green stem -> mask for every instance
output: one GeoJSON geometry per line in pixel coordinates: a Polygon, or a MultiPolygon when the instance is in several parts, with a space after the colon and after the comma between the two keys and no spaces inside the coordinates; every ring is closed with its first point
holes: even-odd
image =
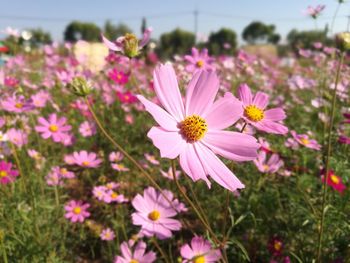
{"type": "Polygon", "coordinates": [[[161,248],[156,239],[157,238],[152,238],[152,241],[155,246],[158,250],[165,261],[166,263],[170,263],[170,262],[166,254],[162,248],[161,248]]]}
{"type": "Polygon", "coordinates": [[[331,109],[330,117],[330,121],[328,129],[328,133],[327,152],[325,166],[325,172],[323,186],[322,204],[320,226],[318,235],[317,256],[317,262],[321,263],[322,251],[322,243],[324,226],[325,214],[325,208],[327,196],[327,184],[329,172],[329,162],[331,154],[331,145],[332,133],[334,122],[334,118],[336,105],[337,89],[340,77],[341,68],[344,61],[345,54],[342,51],[336,72],[335,85],[333,93],[331,109]]]}
{"type": "Polygon", "coordinates": [[[3,257],[4,263],[8,263],[8,260],[5,246],[4,241],[4,237],[2,236],[1,238],[0,236],[1,240],[1,244],[3,257]]]}

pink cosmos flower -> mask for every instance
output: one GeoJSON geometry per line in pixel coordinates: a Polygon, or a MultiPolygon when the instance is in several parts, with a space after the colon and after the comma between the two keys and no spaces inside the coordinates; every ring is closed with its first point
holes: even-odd
{"type": "Polygon", "coordinates": [[[154,73],[154,88],[159,100],[166,111],[152,102],[139,95],[138,98],[160,126],[154,127],[149,131],[148,136],[159,150],[162,158],[176,159],[179,155],[181,168],[195,181],[204,180],[210,188],[210,182],[207,177],[208,174],[220,185],[232,191],[245,187],[215,154],[219,154],[231,160],[242,161],[254,160],[257,156],[257,149],[260,147],[255,138],[249,135],[223,130],[239,120],[243,112],[242,104],[230,93],[226,93],[224,97],[214,102],[219,86],[219,81],[215,72],[211,71],[198,71],[193,77],[188,86],[184,105],[180,92],[174,70],[170,64],[158,66],[154,73]]]}
{"type": "Polygon", "coordinates": [[[146,153],[144,155],[147,161],[151,162],[150,163],[155,165],[159,165],[161,163],[154,157],[156,156],[146,153]]]}
{"type": "Polygon", "coordinates": [[[197,237],[193,237],[191,241],[191,245],[187,244],[186,244],[182,246],[180,251],[181,255],[185,260],[181,261],[184,263],[201,263],[203,262],[208,263],[212,263],[217,262],[220,260],[221,256],[220,250],[212,248],[210,242],[206,240],[201,237],[195,236],[197,237]]]}
{"type": "Polygon", "coordinates": [[[34,107],[31,100],[29,100],[25,99],[25,97],[21,95],[17,97],[18,96],[13,95],[13,96],[5,98],[1,100],[1,108],[6,111],[10,112],[19,113],[31,111],[34,107]]]}
{"type": "Polygon", "coordinates": [[[120,92],[118,92],[116,93],[119,100],[124,104],[131,104],[137,102],[137,98],[129,91],[128,91],[124,93],[120,92]]]}
{"type": "Polygon", "coordinates": [[[238,95],[239,99],[243,102],[244,111],[244,115],[243,117],[245,121],[253,126],[258,129],[269,133],[280,134],[285,134],[289,131],[287,127],[278,122],[286,118],[285,111],[281,108],[276,108],[265,110],[268,103],[269,97],[266,93],[261,92],[257,92],[254,98],[250,89],[247,84],[241,84],[238,89],[238,95]]]}
{"type": "Polygon", "coordinates": [[[28,134],[23,131],[18,129],[12,128],[8,130],[6,134],[7,134],[9,141],[11,142],[20,148],[21,147],[24,145],[26,145],[28,142],[28,134]]]}
{"type": "Polygon", "coordinates": [[[51,99],[51,98],[50,94],[46,91],[43,91],[43,90],[31,96],[32,101],[34,106],[38,108],[44,108],[46,105],[47,101],[51,99]]]}
{"type": "Polygon", "coordinates": [[[112,163],[111,166],[114,170],[121,172],[125,172],[131,170],[124,165],[125,164],[116,163],[112,163]]]}
{"type": "Polygon", "coordinates": [[[294,130],[292,131],[291,132],[291,136],[292,134],[294,140],[298,142],[300,144],[308,148],[316,150],[320,150],[321,149],[321,145],[315,140],[314,139],[310,139],[308,135],[306,134],[297,134],[294,130]]]}
{"type": "Polygon", "coordinates": [[[316,7],[308,6],[305,12],[306,12],[306,14],[310,16],[314,19],[316,19],[325,8],[325,5],[317,5],[316,7]]]}
{"type": "Polygon", "coordinates": [[[41,134],[42,138],[47,139],[51,137],[53,137],[52,138],[54,142],[62,142],[67,136],[72,127],[71,126],[66,124],[67,120],[65,117],[58,118],[56,114],[52,113],[51,115],[50,113],[48,120],[42,117],[38,118],[39,125],[35,126],[35,130],[41,134]]]}
{"type": "Polygon", "coordinates": [[[137,56],[145,45],[149,42],[152,30],[152,28],[148,28],[143,32],[143,37],[141,41],[138,40],[134,34],[130,34],[128,33],[124,36],[117,38],[115,42],[113,42],[109,40],[102,35],[102,39],[105,45],[111,50],[119,52],[129,57],[133,57],[137,56]]]}
{"type": "Polygon", "coordinates": [[[119,71],[115,68],[108,73],[108,77],[116,83],[122,85],[123,85],[127,83],[129,79],[129,75],[124,73],[123,71],[119,71]]]}
{"type": "Polygon", "coordinates": [[[185,60],[189,63],[186,67],[186,71],[190,72],[190,73],[194,72],[198,70],[213,70],[214,68],[215,67],[210,64],[213,62],[213,58],[209,57],[208,54],[208,50],[205,48],[200,51],[202,52],[199,52],[194,46],[191,51],[193,55],[185,55],[185,60]]]}
{"type": "Polygon", "coordinates": [[[155,235],[157,238],[162,239],[170,238],[172,235],[172,231],[177,231],[181,229],[181,225],[180,221],[172,218],[178,213],[174,208],[177,208],[180,204],[177,199],[173,200],[174,198],[173,193],[164,189],[163,194],[172,202],[174,202],[174,207],[170,205],[168,201],[164,197],[164,196],[151,187],[149,187],[143,191],[145,192],[142,197],[139,193],[132,201],[132,205],[136,210],[136,212],[132,214],[132,218],[133,224],[141,226],[141,233],[148,237],[155,235]]]}
{"type": "Polygon", "coordinates": [[[114,231],[109,228],[105,228],[107,229],[103,229],[100,235],[101,240],[107,241],[111,241],[114,240],[115,236],[115,235],[114,231]]]}
{"type": "Polygon", "coordinates": [[[109,161],[112,162],[117,162],[121,161],[124,157],[124,155],[120,152],[111,152],[109,155],[109,161]]]}
{"type": "Polygon", "coordinates": [[[94,135],[95,133],[96,135],[96,125],[93,123],[86,121],[85,121],[79,125],[79,131],[83,137],[89,137],[94,135]]]}
{"type": "Polygon", "coordinates": [[[266,159],[267,155],[265,151],[260,151],[257,159],[253,161],[256,166],[260,172],[265,173],[274,173],[278,171],[283,165],[284,164],[282,160],[280,159],[278,154],[275,153],[271,155],[270,159],[267,161],[266,159]]]}
{"type": "Polygon", "coordinates": [[[71,200],[64,207],[66,211],[65,218],[70,220],[70,221],[74,223],[76,222],[80,222],[80,223],[84,222],[85,218],[89,217],[91,215],[90,214],[87,210],[90,206],[91,205],[87,203],[83,203],[83,201],[77,200],[79,201],[71,200]]]}
{"type": "Polygon", "coordinates": [[[156,255],[157,254],[152,251],[150,251],[146,253],[146,243],[142,241],[139,241],[135,246],[133,242],[134,241],[125,242],[125,241],[121,244],[120,248],[122,256],[117,256],[115,259],[114,263],[153,263],[156,259],[156,255]]]}
{"type": "Polygon", "coordinates": [[[12,163],[8,162],[2,160],[1,162],[0,160],[0,183],[3,184],[7,184],[12,182],[15,181],[16,177],[19,176],[19,172],[17,170],[13,170],[12,167],[12,163]]]}
{"type": "Polygon", "coordinates": [[[67,158],[68,162],[73,161],[73,163],[67,163],[70,164],[75,164],[82,167],[87,168],[95,168],[99,166],[102,161],[102,159],[97,158],[97,154],[93,152],[88,152],[84,150],[78,152],[74,152],[72,156],[68,156],[67,158]]]}
{"type": "MultiPolygon", "coordinates": [[[[336,175],[335,174],[333,170],[331,170],[328,172],[327,185],[328,185],[341,194],[342,194],[345,189],[346,191],[346,186],[343,184],[342,179],[342,178],[336,175]]],[[[321,172],[322,176],[322,182],[326,181],[325,180],[325,170],[324,168],[321,172]]]]}

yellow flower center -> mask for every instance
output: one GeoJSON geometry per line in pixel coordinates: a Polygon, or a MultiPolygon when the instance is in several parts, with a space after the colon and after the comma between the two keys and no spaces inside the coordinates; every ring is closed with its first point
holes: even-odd
{"type": "Polygon", "coordinates": [[[68,172],[66,168],[61,168],[60,171],[60,173],[64,175],[65,174],[68,172]]]}
{"type": "Polygon", "coordinates": [[[79,214],[81,213],[81,208],[80,207],[76,207],[73,209],[73,213],[78,215],[79,214]]]}
{"type": "Polygon", "coordinates": [[[193,115],[186,117],[180,124],[180,129],[183,136],[190,142],[194,142],[199,140],[203,138],[206,133],[208,129],[206,121],[204,119],[197,115],[193,115]]]}
{"type": "Polygon", "coordinates": [[[311,142],[309,140],[305,138],[301,138],[300,140],[303,144],[307,145],[311,142]]]}
{"type": "Polygon", "coordinates": [[[264,111],[256,106],[254,105],[250,105],[246,107],[245,107],[244,111],[244,115],[250,120],[254,122],[256,122],[261,121],[264,117],[264,111]]]}
{"type": "Polygon", "coordinates": [[[193,263],[205,263],[206,261],[204,256],[200,256],[196,257],[193,261],[193,263]]]}
{"type": "Polygon", "coordinates": [[[336,176],[336,175],[332,175],[331,174],[330,179],[334,184],[339,184],[340,180],[339,177],[336,176]]]}
{"type": "Polygon", "coordinates": [[[153,221],[157,221],[160,217],[160,212],[156,210],[153,211],[148,214],[148,218],[153,221]]]}
{"type": "Polygon", "coordinates": [[[58,126],[53,124],[54,125],[50,125],[49,128],[49,130],[52,132],[57,132],[58,130],[58,126]]]}
{"type": "Polygon", "coordinates": [[[274,244],[274,248],[276,251],[280,251],[282,247],[282,243],[279,241],[275,241],[274,244]]]}
{"type": "Polygon", "coordinates": [[[15,106],[16,108],[21,109],[23,106],[23,104],[21,103],[16,103],[15,106]]]}
{"type": "Polygon", "coordinates": [[[139,263],[139,261],[135,259],[131,259],[129,263],[139,263]]]}
{"type": "Polygon", "coordinates": [[[264,164],[263,167],[264,172],[265,171],[269,170],[269,165],[264,164]]]}
{"type": "Polygon", "coordinates": [[[87,166],[91,163],[87,161],[83,161],[82,164],[83,166],[87,166]]]}
{"type": "Polygon", "coordinates": [[[196,62],[196,66],[199,68],[203,67],[204,65],[204,61],[203,60],[199,60],[196,62]]]}
{"type": "Polygon", "coordinates": [[[117,193],[113,191],[111,194],[111,198],[113,198],[113,199],[118,197],[118,194],[117,193]]]}
{"type": "Polygon", "coordinates": [[[2,178],[7,176],[7,172],[3,170],[1,171],[0,172],[0,178],[2,178]]]}

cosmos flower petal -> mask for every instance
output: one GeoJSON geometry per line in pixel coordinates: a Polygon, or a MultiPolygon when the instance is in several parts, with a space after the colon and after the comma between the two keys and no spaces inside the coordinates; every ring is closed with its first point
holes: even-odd
{"type": "Polygon", "coordinates": [[[263,121],[252,123],[252,125],[261,130],[269,133],[278,134],[284,134],[288,133],[288,128],[285,126],[279,123],[268,120],[263,120],[263,121]]]}
{"type": "Polygon", "coordinates": [[[227,92],[224,97],[217,100],[203,118],[204,117],[208,125],[209,129],[223,129],[227,128],[236,122],[240,119],[243,113],[243,106],[241,102],[236,98],[231,93],[227,92]]]}
{"type": "Polygon", "coordinates": [[[173,159],[177,157],[184,149],[187,142],[183,139],[181,134],[177,131],[167,131],[160,127],[154,127],[147,133],[148,137],[152,140],[153,144],[160,150],[160,154],[162,158],[166,158],[173,159]]]}
{"type": "Polygon", "coordinates": [[[203,116],[207,110],[210,110],[212,106],[217,93],[219,88],[219,81],[217,76],[215,72],[213,71],[199,70],[193,77],[190,82],[187,88],[186,97],[186,116],[196,114],[200,116],[203,116]]]}
{"type": "Polygon", "coordinates": [[[158,124],[163,128],[169,131],[174,131],[178,130],[177,125],[177,123],[174,118],[160,107],[154,103],[148,100],[141,95],[137,95],[137,97],[140,101],[145,107],[147,111],[151,114],[158,124]]]}
{"type": "Polygon", "coordinates": [[[264,116],[266,120],[275,121],[280,121],[286,118],[286,115],[283,109],[281,108],[273,108],[275,109],[270,109],[265,111],[264,114],[264,116]]]}
{"type": "Polygon", "coordinates": [[[157,97],[165,109],[179,122],[184,119],[184,107],[175,72],[173,68],[170,64],[164,64],[166,65],[161,65],[157,67],[154,71],[154,87],[157,97]]]}
{"type": "Polygon", "coordinates": [[[207,172],[211,177],[212,179],[225,188],[233,192],[233,191],[244,188],[244,186],[239,180],[222,162],[209,148],[202,144],[196,144],[195,146],[202,164],[207,172]]]}
{"type": "Polygon", "coordinates": [[[197,153],[194,147],[194,144],[187,144],[185,149],[180,155],[180,163],[181,167],[190,178],[194,181],[200,180],[200,179],[204,180],[207,184],[210,189],[211,185],[211,184],[206,175],[206,173],[201,163],[197,153]]]}
{"type": "Polygon", "coordinates": [[[152,28],[148,28],[144,31],[142,39],[139,45],[139,47],[140,49],[146,45],[150,40],[151,34],[153,30],[152,28]]]}
{"type": "Polygon", "coordinates": [[[215,153],[220,155],[226,158],[237,161],[246,161],[253,160],[258,157],[257,152],[260,146],[255,138],[249,135],[241,133],[228,131],[218,131],[210,130],[205,136],[202,141],[207,146],[215,153]]]}
{"type": "Polygon", "coordinates": [[[265,109],[265,108],[267,105],[269,100],[269,96],[266,93],[258,91],[255,96],[252,104],[256,106],[261,109],[265,109]]]}
{"type": "Polygon", "coordinates": [[[238,89],[238,96],[241,101],[242,101],[245,106],[251,105],[252,103],[252,94],[250,89],[248,85],[244,83],[245,84],[241,84],[238,89]]]}
{"type": "Polygon", "coordinates": [[[102,39],[104,43],[110,50],[117,51],[122,51],[122,47],[117,45],[113,42],[109,40],[102,34],[101,35],[102,39]]]}

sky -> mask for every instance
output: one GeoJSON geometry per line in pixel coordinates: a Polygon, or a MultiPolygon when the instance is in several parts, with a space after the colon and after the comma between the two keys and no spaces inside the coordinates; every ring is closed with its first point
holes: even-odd
{"type": "MultiPolygon", "coordinates": [[[[231,28],[240,36],[244,27],[254,20],[276,25],[276,31],[284,37],[293,28],[301,30],[323,29],[328,22],[330,26],[338,4],[338,0],[322,0],[318,1],[308,0],[207,0],[86,0],[0,0],[0,31],[8,26],[20,29],[39,28],[50,32],[54,40],[62,41],[65,27],[71,20],[78,20],[88,22],[93,22],[102,27],[107,18],[116,24],[125,22],[135,33],[140,34],[142,16],[147,19],[147,25],[154,29],[153,37],[158,38],[162,33],[170,31],[178,27],[190,31],[195,32],[195,16],[194,11],[198,10],[198,34],[205,36],[223,27],[231,28]],[[303,13],[308,5],[314,6],[318,4],[323,4],[327,6],[317,23],[303,13]]],[[[350,0],[346,3],[342,4],[334,24],[333,32],[345,31],[348,25],[348,15],[350,15],[350,0]]]]}

